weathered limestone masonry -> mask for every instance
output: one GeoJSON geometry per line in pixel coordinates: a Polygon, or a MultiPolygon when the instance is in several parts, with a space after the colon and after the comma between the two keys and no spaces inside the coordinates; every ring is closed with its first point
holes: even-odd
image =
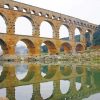
{"type": "Polygon", "coordinates": [[[0,0],[0,14],[5,20],[7,26],[7,30],[6,34],[4,34],[0,33],[0,40],[1,46],[4,52],[4,54],[15,55],[15,47],[17,42],[21,40],[21,41],[25,42],[29,50],[29,55],[40,55],[40,45],[44,42],[47,46],[49,50],[49,54],[59,54],[60,52],[60,47],[63,45],[65,48],[65,53],[68,52],[72,52],[76,50],[79,51],[85,50],[86,43],[85,42],[85,36],[86,30],[88,30],[90,34],[91,38],[91,42],[92,41],[92,37],[95,30],[97,26],[98,25],[93,24],[83,20],[62,14],[55,12],[32,6],[25,4],[13,1],[14,0],[0,0]],[[32,36],[18,35],[15,34],[15,23],[17,18],[22,16],[27,18],[31,21],[32,25],[34,28],[32,36]],[[53,38],[43,38],[39,37],[40,35],[40,25],[42,21],[46,21],[50,23],[52,25],[53,29],[53,38]],[[66,25],[64,26],[68,27],[69,33],[69,41],[61,40],[59,38],[59,29],[61,25],[66,25]],[[75,42],[74,37],[75,29],[77,28],[80,30],[81,36],[80,42],[75,42]],[[17,10],[13,9],[16,8],[17,10]],[[7,8],[4,7],[7,6],[7,8]]]}

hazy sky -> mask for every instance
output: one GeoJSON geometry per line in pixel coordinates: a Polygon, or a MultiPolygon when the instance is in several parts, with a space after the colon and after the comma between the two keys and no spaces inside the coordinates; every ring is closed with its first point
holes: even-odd
{"type": "Polygon", "coordinates": [[[92,23],[96,24],[100,24],[100,13],[99,15],[100,11],[100,0],[14,0],[17,1],[25,3],[36,6],[47,9],[58,12],[71,16],[76,17],[81,19],[86,20],[92,23]]]}

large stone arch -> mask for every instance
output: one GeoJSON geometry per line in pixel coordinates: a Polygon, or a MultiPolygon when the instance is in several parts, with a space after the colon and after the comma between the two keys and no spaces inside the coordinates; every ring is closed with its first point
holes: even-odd
{"type": "Polygon", "coordinates": [[[82,34],[82,27],[75,27],[79,30],[80,34],[82,34]]]}
{"type": "Polygon", "coordinates": [[[41,69],[42,67],[42,72],[45,73],[44,79],[45,77],[45,79],[49,79],[53,78],[56,73],[57,69],[57,66],[53,65],[48,65],[50,66],[42,66],[41,69]]]}
{"type": "MultiPolygon", "coordinates": [[[[70,32],[69,34],[70,30],[70,29],[69,25],[68,25],[64,23],[60,25],[59,30],[59,39],[61,36],[60,35],[63,33],[60,33],[60,30],[63,25],[67,30],[65,31],[69,31],[68,32],[68,36],[67,35],[67,33],[65,34],[65,38],[66,37],[69,37],[70,32]]],[[[68,40],[69,40],[70,39],[68,39],[68,40]]]]}
{"type": "Polygon", "coordinates": [[[77,52],[84,51],[85,50],[85,46],[83,44],[79,43],[77,44],[76,45],[76,49],[75,47],[76,51],[77,52]]]}
{"type": "MultiPolygon", "coordinates": [[[[3,23],[5,27],[4,31],[6,31],[3,33],[7,33],[7,22],[8,24],[7,20],[6,15],[0,12],[0,16],[1,16],[4,22],[5,23],[3,23]]],[[[1,23],[0,27],[2,25],[1,23]]]]}
{"type": "Polygon", "coordinates": [[[82,29],[81,27],[76,27],[74,31],[74,37],[76,42],[80,42],[81,41],[82,29]],[[77,34],[77,32],[78,32],[78,33],[77,34]]]}
{"type": "MultiPolygon", "coordinates": [[[[44,36],[45,37],[48,38],[53,38],[54,34],[54,25],[52,21],[46,20],[45,19],[41,21],[40,26],[40,33],[40,37],[43,37],[43,36],[41,36],[43,34],[44,34],[44,36]],[[43,22],[45,26],[46,23],[47,25],[47,29],[50,29],[45,31],[48,31],[47,34],[48,32],[49,33],[50,30],[50,32],[50,36],[46,36],[48,35],[49,35],[49,34],[45,35],[46,34],[42,33],[43,31],[44,33],[45,28],[41,29],[43,22]],[[48,27],[48,25],[49,25],[49,26],[48,27]]],[[[46,33],[46,32],[45,32],[45,33],[46,33]]]]}
{"type": "Polygon", "coordinates": [[[43,43],[47,46],[48,50],[48,53],[52,55],[53,54],[58,54],[57,48],[54,42],[53,42],[49,40],[45,40],[41,43],[43,43]]]}
{"type": "Polygon", "coordinates": [[[60,48],[60,52],[68,53],[72,52],[72,47],[70,43],[66,42],[65,42],[61,44],[60,48]]]}
{"type": "Polygon", "coordinates": [[[22,38],[23,39],[19,39],[16,43],[16,44],[20,41],[24,42],[26,45],[28,49],[28,54],[30,55],[34,55],[35,53],[35,45],[34,44],[30,39],[22,38]]]}
{"type": "Polygon", "coordinates": [[[90,47],[92,44],[93,37],[93,33],[92,30],[88,29],[86,29],[85,33],[84,36],[85,34],[85,39],[86,47],[90,47]]]}
{"type": "Polygon", "coordinates": [[[5,54],[9,54],[8,46],[6,42],[2,39],[0,39],[0,44],[3,51],[4,56],[5,54]]]}
{"type": "MultiPolygon", "coordinates": [[[[16,19],[15,19],[15,34],[18,34],[18,33],[16,33],[16,28],[18,27],[16,25],[18,18],[23,18],[27,20],[28,24],[30,23],[31,35],[33,35],[33,33],[35,32],[35,29],[34,28],[35,28],[34,21],[29,16],[23,14],[23,15],[20,15],[16,17],[16,19]]],[[[23,34],[23,35],[26,35],[26,34],[23,34]]],[[[27,28],[26,28],[27,29],[27,28]]],[[[28,35],[28,34],[27,35],[28,35]]]]}

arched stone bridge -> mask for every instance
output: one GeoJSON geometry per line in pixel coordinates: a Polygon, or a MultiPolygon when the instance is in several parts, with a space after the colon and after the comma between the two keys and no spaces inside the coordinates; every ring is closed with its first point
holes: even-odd
{"type": "Polygon", "coordinates": [[[21,40],[21,41],[25,42],[29,50],[29,54],[32,55],[40,55],[40,45],[43,43],[45,43],[47,46],[50,54],[59,54],[60,52],[60,47],[63,46],[64,48],[65,53],[67,52],[80,51],[85,50],[86,46],[86,43],[85,34],[87,30],[90,34],[90,41],[92,41],[92,39],[93,33],[94,33],[97,26],[98,25],[93,24],[83,20],[62,14],[55,12],[32,6],[25,4],[17,2],[10,0],[0,0],[0,14],[4,19],[7,26],[6,33],[7,34],[4,34],[0,33],[0,43],[2,48],[4,52],[4,54],[14,55],[15,53],[15,47],[17,42],[21,40]],[[31,23],[34,28],[33,33],[32,31],[32,36],[18,35],[15,34],[15,25],[16,19],[19,17],[25,17],[30,20],[31,23]],[[46,21],[50,23],[52,27],[53,31],[53,38],[46,38],[40,37],[40,24],[44,21],[46,21]],[[61,25],[65,25],[68,29],[69,33],[69,41],[67,41],[59,39],[59,29],[61,25]],[[75,29],[78,28],[80,32],[80,42],[75,42],[74,36],[75,34],[75,29]]]}

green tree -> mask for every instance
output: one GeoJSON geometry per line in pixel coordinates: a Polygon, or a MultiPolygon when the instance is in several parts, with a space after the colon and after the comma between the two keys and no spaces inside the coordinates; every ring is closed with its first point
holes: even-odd
{"type": "Polygon", "coordinates": [[[96,31],[93,36],[93,45],[97,46],[100,45],[100,25],[99,25],[96,30],[96,31]]]}

